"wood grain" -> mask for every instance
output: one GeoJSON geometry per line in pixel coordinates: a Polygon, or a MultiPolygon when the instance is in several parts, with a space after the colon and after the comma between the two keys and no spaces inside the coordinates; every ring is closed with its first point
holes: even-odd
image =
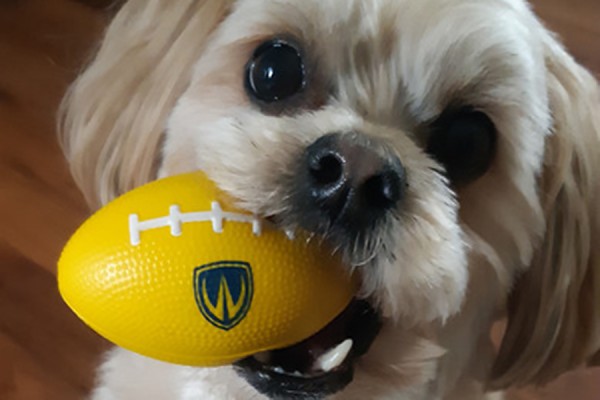
{"type": "Polygon", "coordinates": [[[104,26],[106,18],[101,10],[84,3],[64,0],[1,0],[0,5],[0,400],[72,400],[85,398],[93,382],[93,369],[106,344],[79,321],[64,305],[57,292],[54,271],[61,245],[88,213],[78,191],[73,185],[55,139],[54,119],[58,103],[67,85],[74,77],[104,26]]]}
{"type": "MultiPolygon", "coordinates": [[[[66,87],[76,75],[93,48],[107,20],[108,0],[0,0],[0,400],[73,400],[83,398],[93,383],[93,369],[107,344],[84,326],[70,313],[59,298],[54,277],[56,261],[62,246],[70,234],[89,213],[71,180],[55,139],[55,112],[66,87]]],[[[595,71],[600,73],[600,0],[535,0],[532,4],[550,27],[558,31],[577,59],[595,71]]],[[[589,370],[569,374],[543,390],[528,389],[514,393],[516,399],[531,400],[600,400],[600,371],[589,370]]]]}

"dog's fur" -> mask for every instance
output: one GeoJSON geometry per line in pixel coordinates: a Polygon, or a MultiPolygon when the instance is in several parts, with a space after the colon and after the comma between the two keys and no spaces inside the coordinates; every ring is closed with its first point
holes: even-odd
{"type": "MultiPolygon", "coordinates": [[[[354,381],[333,399],[483,399],[485,391],[530,383],[545,383],[568,369],[599,359],[600,341],[600,97],[596,80],[569,56],[553,36],[540,24],[524,0],[130,0],[116,14],[93,62],[74,84],[63,105],[62,142],[75,178],[92,206],[100,206],[123,192],[161,176],[202,169],[245,208],[264,216],[285,212],[287,188],[298,154],[318,137],[331,132],[360,131],[383,142],[402,160],[410,180],[403,208],[365,243],[345,250],[348,260],[362,273],[362,293],[378,305],[385,318],[384,328],[369,352],[358,362],[354,381]],[[498,127],[498,148],[493,164],[483,178],[455,190],[443,176],[442,167],[424,152],[422,138],[428,124],[452,104],[468,104],[486,112],[498,127]],[[280,35],[296,37],[314,64],[313,77],[303,101],[282,113],[266,113],[252,103],[244,91],[243,70],[254,49],[264,40],[280,35]],[[499,354],[495,353],[488,337],[493,321],[505,314],[509,322],[499,354]]],[[[166,365],[115,348],[101,368],[94,399],[263,399],[230,368],[198,369],[166,365]]]]}

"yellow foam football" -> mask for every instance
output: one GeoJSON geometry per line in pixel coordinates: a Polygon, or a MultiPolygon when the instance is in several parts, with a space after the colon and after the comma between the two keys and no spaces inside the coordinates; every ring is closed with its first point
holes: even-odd
{"type": "Polygon", "coordinates": [[[207,366],[224,365],[258,352],[290,346],[312,335],[329,323],[348,305],[356,287],[338,259],[316,241],[309,241],[301,234],[293,240],[257,218],[228,206],[230,201],[200,172],[159,180],[127,193],[99,211],[81,226],[64,249],[58,264],[59,289],[65,301],[83,321],[107,339],[125,348],[153,358],[186,365],[207,366]]]}

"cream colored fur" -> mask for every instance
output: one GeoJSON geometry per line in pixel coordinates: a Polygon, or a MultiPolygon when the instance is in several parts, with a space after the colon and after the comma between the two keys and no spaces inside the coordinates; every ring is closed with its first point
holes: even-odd
{"type": "MultiPolygon", "coordinates": [[[[386,143],[402,161],[410,178],[407,200],[394,221],[365,244],[346,252],[363,277],[362,293],[378,303],[387,320],[371,351],[358,362],[354,382],[331,399],[483,400],[486,388],[503,389],[513,385],[545,382],[588,360],[600,350],[600,99],[597,82],[568,55],[521,0],[234,0],[129,0],[114,18],[95,58],[71,89],[63,105],[62,142],[76,180],[94,208],[141,184],[159,177],[202,168],[247,209],[267,216],[282,210],[286,193],[285,181],[293,178],[293,161],[314,139],[331,132],[359,130],[386,143]],[[448,106],[456,103],[473,105],[489,114],[499,131],[498,154],[488,174],[456,192],[447,184],[441,169],[423,150],[422,129],[448,106]],[[255,46],[276,35],[293,35],[318,65],[308,89],[307,101],[287,116],[266,115],[248,101],[243,85],[243,69],[255,46]],[[497,357],[489,339],[490,325],[503,314],[509,317],[508,331],[497,357]],[[334,97],[326,89],[337,88],[334,97]]],[[[229,368],[197,369],[166,365],[115,348],[101,368],[94,400],[177,399],[258,399],[262,398],[229,368]]]]}

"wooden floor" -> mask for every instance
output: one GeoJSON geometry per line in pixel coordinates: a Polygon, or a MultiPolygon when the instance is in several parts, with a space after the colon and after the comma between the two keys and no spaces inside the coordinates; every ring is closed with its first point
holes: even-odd
{"type": "MultiPolygon", "coordinates": [[[[60,97],[94,44],[107,18],[101,7],[107,0],[0,0],[0,400],[72,400],[84,398],[93,381],[92,370],[106,344],[81,324],[65,307],[58,297],[54,276],[56,260],[62,245],[88,213],[82,199],[72,184],[54,137],[54,116],[60,97]]],[[[595,71],[600,73],[600,0],[539,0],[535,2],[537,12],[553,27],[560,32],[577,59],[595,71]]],[[[582,371],[567,376],[549,387],[537,392],[529,390],[516,393],[520,399],[572,400],[600,400],[600,371],[582,371]]]]}

